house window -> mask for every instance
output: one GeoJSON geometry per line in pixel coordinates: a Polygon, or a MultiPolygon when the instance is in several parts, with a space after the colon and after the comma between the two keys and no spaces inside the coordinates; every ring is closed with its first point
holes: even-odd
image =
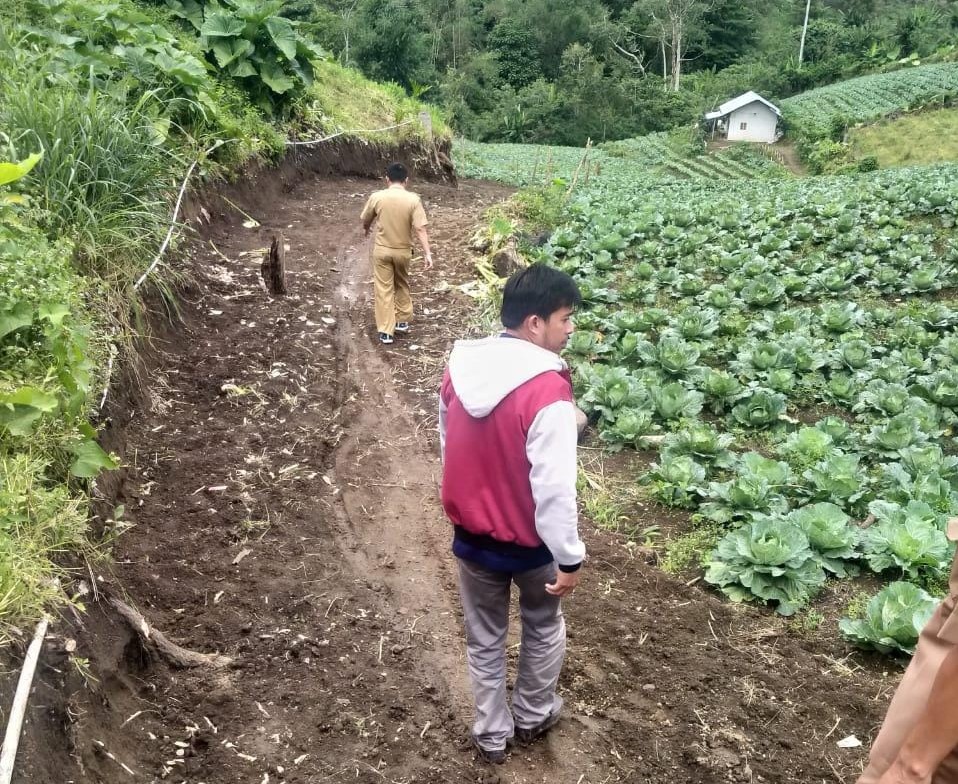
{"type": "Polygon", "coordinates": [[[743,131],[747,130],[747,122],[741,122],[739,128],[739,130],[743,131]]]}

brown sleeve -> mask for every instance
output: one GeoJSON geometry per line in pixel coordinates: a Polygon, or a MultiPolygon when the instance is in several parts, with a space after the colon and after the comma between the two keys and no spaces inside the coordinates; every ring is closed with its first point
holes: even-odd
{"type": "Polygon", "coordinates": [[[366,203],[360,217],[364,223],[371,223],[376,214],[376,195],[374,194],[369,197],[366,203]]]}
{"type": "Polygon", "coordinates": [[[420,199],[417,198],[413,209],[412,218],[412,227],[416,229],[424,227],[428,225],[428,220],[420,199]]]}

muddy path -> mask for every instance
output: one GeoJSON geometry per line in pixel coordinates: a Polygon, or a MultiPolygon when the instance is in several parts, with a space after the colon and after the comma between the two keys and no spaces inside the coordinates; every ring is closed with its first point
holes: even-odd
{"type": "Polygon", "coordinates": [[[831,628],[796,634],[765,612],[727,605],[700,587],[665,575],[620,535],[582,524],[591,555],[583,589],[566,605],[570,649],[560,685],[570,714],[543,743],[513,752],[505,766],[480,766],[465,745],[471,711],[448,525],[437,502],[440,468],[435,432],[435,390],[452,339],[467,334],[472,302],[456,288],[472,278],[466,243],[482,210],[509,195],[493,184],[422,185],[439,268],[413,278],[415,330],[386,349],[374,341],[368,249],[356,217],[373,181],[344,178],[306,181],[275,200],[232,205],[212,199],[189,262],[198,281],[196,296],[183,304],[184,326],[162,336],[162,358],[145,382],[150,393],[128,427],[125,479],[118,500],[133,528],[119,540],[115,573],[101,580],[104,591],[120,592],[178,645],[231,657],[227,668],[178,670],[145,653],[119,621],[93,607],[80,651],[97,663],[95,675],[72,697],[67,725],[79,782],[163,781],[213,784],[355,782],[496,782],[560,784],[738,782],[852,782],[864,749],[838,749],[836,741],[854,733],[867,745],[900,670],[880,659],[848,654],[831,628]],[[290,296],[269,299],[258,281],[262,250],[276,231],[286,237],[290,296]]]}

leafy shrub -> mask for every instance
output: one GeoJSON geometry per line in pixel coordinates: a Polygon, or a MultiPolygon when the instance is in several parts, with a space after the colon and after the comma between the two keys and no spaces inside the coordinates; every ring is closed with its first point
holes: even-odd
{"type": "Polygon", "coordinates": [[[938,602],[922,589],[908,582],[893,582],[881,589],[867,604],[864,618],[858,619],[844,618],[839,621],[839,628],[843,636],[858,647],[868,650],[875,650],[886,654],[900,652],[913,655],[921,630],[936,610],[938,602]]]}
{"type": "Polygon", "coordinates": [[[243,85],[257,105],[265,109],[284,108],[314,80],[313,60],[323,60],[327,55],[320,47],[300,34],[296,23],[278,14],[284,7],[284,0],[207,0],[201,4],[195,0],[168,0],[167,4],[176,16],[192,25],[199,37],[199,45],[211,63],[243,85]]]}

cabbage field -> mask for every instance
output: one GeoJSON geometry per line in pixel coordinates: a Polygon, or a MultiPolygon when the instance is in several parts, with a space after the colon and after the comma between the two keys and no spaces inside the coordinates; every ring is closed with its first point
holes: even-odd
{"type": "MultiPolygon", "coordinates": [[[[890,582],[857,619],[842,621],[843,634],[858,644],[882,650],[907,650],[936,603],[926,590],[939,591],[954,551],[945,531],[948,515],[958,514],[958,460],[953,433],[958,416],[958,254],[958,166],[890,170],[864,175],[772,180],[676,181],[641,173],[634,160],[607,161],[587,185],[576,187],[547,243],[528,250],[529,259],[554,264],[575,277],[586,300],[565,355],[574,371],[577,401],[596,423],[600,439],[610,450],[659,448],[642,481],[660,505],[688,510],[692,525],[714,531],[716,544],[703,571],[705,579],[732,599],[765,602],[787,616],[806,606],[830,579],[849,578],[867,569],[890,582]]],[[[516,165],[517,150],[483,148],[489,177],[516,165]]]]}
{"type": "Polygon", "coordinates": [[[876,119],[890,113],[921,107],[934,103],[944,104],[958,95],[958,63],[940,63],[931,65],[913,66],[902,70],[864,76],[811,90],[783,101],[781,107],[788,121],[805,135],[815,138],[827,136],[834,121],[838,119],[848,124],[876,119]]]}
{"type": "Polygon", "coordinates": [[[519,144],[486,145],[459,139],[455,145],[456,167],[462,177],[497,180],[520,186],[536,185],[558,178],[593,188],[595,183],[607,182],[615,186],[627,185],[627,181],[645,184],[676,180],[704,181],[709,180],[781,178],[791,176],[784,166],[743,144],[713,154],[703,155],[701,149],[692,151],[688,132],[661,132],[638,138],[604,143],[586,152],[583,148],[519,144]]]}

